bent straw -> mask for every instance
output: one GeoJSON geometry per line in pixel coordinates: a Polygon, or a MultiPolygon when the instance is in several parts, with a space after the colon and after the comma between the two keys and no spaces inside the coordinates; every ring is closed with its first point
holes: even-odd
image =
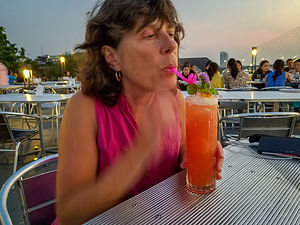
{"type": "Polygon", "coordinates": [[[187,80],[181,73],[180,73],[174,68],[173,67],[169,69],[173,72],[184,81],[188,83],[189,84],[196,83],[196,79],[197,79],[196,75],[192,74],[192,72],[189,76],[187,80]]]}

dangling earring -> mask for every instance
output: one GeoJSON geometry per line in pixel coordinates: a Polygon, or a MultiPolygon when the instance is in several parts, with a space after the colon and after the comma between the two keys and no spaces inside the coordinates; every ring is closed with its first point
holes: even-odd
{"type": "Polygon", "coordinates": [[[116,71],[115,74],[116,80],[120,82],[122,77],[122,75],[120,71],[116,71]]]}

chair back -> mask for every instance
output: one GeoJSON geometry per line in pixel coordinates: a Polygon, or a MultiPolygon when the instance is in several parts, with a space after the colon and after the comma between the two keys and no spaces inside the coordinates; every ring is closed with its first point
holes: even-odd
{"type": "Polygon", "coordinates": [[[47,172],[24,179],[22,178],[19,180],[20,192],[25,220],[29,220],[31,225],[46,224],[51,224],[56,217],[55,208],[55,204],[56,176],[57,170],[47,172]]]}
{"type": "Polygon", "coordinates": [[[28,164],[21,168],[8,179],[3,186],[0,192],[0,220],[3,224],[8,225],[12,224],[11,218],[7,209],[7,201],[8,195],[13,186],[17,183],[19,188],[25,223],[26,224],[51,224],[55,217],[55,201],[56,172],[57,166],[55,163],[55,169],[48,163],[57,162],[58,154],[48,156],[28,164]],[[46,169],[51,171],[44,172],[45,168],[46,169]]]}
{"type": "Polygon", "coordinates": [[[248,110],[248,103],[244,101],[222,101],[220,102],[219,103],[219,109],[237,110],[248,110]]]}
{"type": "Polygon", "coordinates": [[[296,113],[250,113],[245,115],[240,114],[240,119],[239,138],[246,138],[253,135],[265,135],[281,137],[289,137],[293,134],[297,117],[300,114],[296,113]]]}
{"type": "Polygon", "coordinates": [[[7,142],[7,140],[11,140],[12,143],[16,142],[15,141],[14,137],[13,136],[12,132],[10,128],[10,126],[8,126],[8,122],[6,116],[0,112],[0,141],[3,142],[7,142]]]}
{"type": "Polygon", "coordinates": [[[265,135],[281,137],[289,137],[291,136],[293,132],[293,128],[292,124],[294,123],[295,118],[291,117],[269,117],[265,118],[257,117],[246,117],[241,119],[240,131],[239,136],[240,138],[247,137],[254,135],[265,135]]]}

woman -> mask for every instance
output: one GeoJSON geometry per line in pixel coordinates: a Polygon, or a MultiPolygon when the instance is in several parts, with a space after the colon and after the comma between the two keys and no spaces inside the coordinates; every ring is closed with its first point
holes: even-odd
{"type": "Polygon", "coordinates": [[[237,63],[235,59],[232,58],[228,60],[228,62],[227,67],[230,73],[224,74],[224,77],[225,87],[229,89],[244,87],[248,86],[247,85],[247,81],[249,80],[249,78],[248,74],[247,74],[241,70],[238,69],[237,63]]]}
{"type": "MultiPolygon", "coordinates": [[[[182,68],[182,72],[181,73],[184,77],[188,78],[189,74],[191,73],[190,66],[188,65],[184,65],[182,68]]],[[[178,80],[182,80],[179,76],[178,79],[178,80]]]]}
{"type": "Polygon", "coordinates": [[[0,63],[0,85],[7,86],[5,85],[9,85],[8,72],[7,68],[1,61],[0,63]]]}
{"type": "Polygon", "coordinates": [[[275,61],[273,65],[273,72],[267,74],[266,76],[265,83],[266,87],[276,87],[285,86],[287,81],[288,82],[291,83],[290,75],[288,72],[284,72],[284,61],[280,59],[279,59],[275,61]]]}
{"type": "Polygon", "coordinates": [[[221,76],[220,77],[219,69],[219,65],[217,63],[213,62],[212,61],[209,65],[207,73],[210,79],[211,83],[211,88],[223,88],[224,86],[224,82],[221,76]]]}
{"type": "MultiPolygon", "coordinates": [[[[183,29],[177,18],[175,8],[170,0],[146,1],[129,0],[125,1],[105,0],[100,6],[99,12],[93,11],[87,25],[85,41],[79,48],[87,51],[87,62],[81,70],[82,91],[74,95],[69,101],[64,114],[60,134],[57,188],[57,211],[60,224],[80,224],[115,205],[128,197],[141,192],[177,172],[185,152],[185,132],[184,99],[182,93],[176,89],[176,75],[171,72],[170,68],[178,66],[178,46],[183,33],[183,29]]],[[[217,176],[220,180],[223,156],[222,149],[218,142],[218,151],[217,176]]]]}
{"type": "Polygon", "coordinates": [[[259,67],[254,73],[252,77],[252,80],[261,79],[265,79],[265,76],[272,71],[270,71],[270,65],[269,61],[265,60],[263,60],[262,62],[261,60],[259,67]]]}
{"type": "Polygon", "coordinates": [[[240,71],[243,70],[243,66],[240,60],[236,60],[238,68],[240,71]]]}

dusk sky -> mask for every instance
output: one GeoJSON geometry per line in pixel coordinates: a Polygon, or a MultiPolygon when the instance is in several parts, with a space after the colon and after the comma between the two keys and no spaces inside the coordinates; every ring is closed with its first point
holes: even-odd
{"type": "MultiPolygon", "coordinates": [[[[230,57],[245,58],[247,62],[250,57],[248,55],[252,46],[259,46],[291,30],[300,25],[300,0],[243,0],[239,1],[233,0],[173,0],[174,3],[186,31],[186,38],[184,39],[181,51],[181,57],[199,57],[206,56],[219,63],[219,52],[223,50],[227,51],[230,57]]],[[[4,26],[9,39],[12,43],[16,43],[18,47],[24,47],[27,51],[27,56],[33,58],[42,54],[41,45],[43,46],[43,54],[56,55],[64,53],[66,51],[73,51],[75,45],[83,41],[86,21],[86,13],[94,7],[95,0],[0,0],[0,26],[4,26]]]]}

